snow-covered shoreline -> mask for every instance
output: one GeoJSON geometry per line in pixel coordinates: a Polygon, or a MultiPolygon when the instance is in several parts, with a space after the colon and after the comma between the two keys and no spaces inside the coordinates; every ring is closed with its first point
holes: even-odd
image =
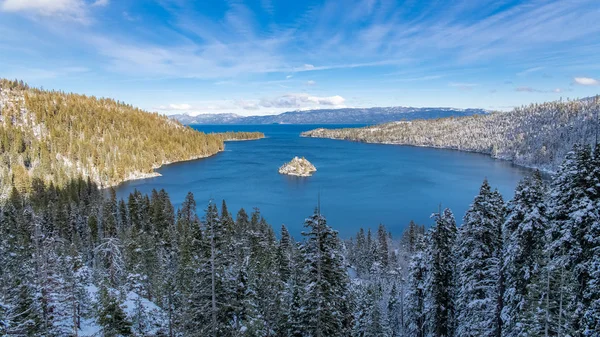
{"type": "MultiPolygon", "coordinates": [[[[481,154],[491,157],[490,158],[509,162],[513,165],[523,168],[539,171],[546,175],[553,175],[557,172],[546,167],[543,167],[516,162],[512,158],[500,156],[494,156],[489,153],[474,150],[464,149],[453,147],[448,147],[432,145],[411,144],[396,142],[381,142],[365,140],[354,140],[337,137],[316,136],[311,134],[306,134],[302,133],[300,137],[311,138],[316,138],[329,139],[341,141],[346,141],[370,144],[377,144],[388,145],[405,146],[423,148],[428,148],[448,150],[481,154]]],[[[310,131],[316,131],[317,129],[310,131]]]]}

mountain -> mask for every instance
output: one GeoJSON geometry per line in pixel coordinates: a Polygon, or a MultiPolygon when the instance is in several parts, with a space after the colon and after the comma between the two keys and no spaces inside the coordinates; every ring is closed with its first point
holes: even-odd
{"type": "Polygon", "coordinates": [[[34,89],[21,82],[0,79],[0,162],[0,197],[8,195],[11,183],[24,192],[29,191],[36,179],[60,186],[75,177],[85,177],[102,186],[111,186],[123,181],[156,175],[154,169],[164,164],[209,156],[223,150],[225,141],[229,139],[246,139],[263,137],[261,133],[204,134],[159,114],[147,112],[115,100],[61,92],[34,89]]]}
{"type": "Polygon", "coordinates": [[[454,149],[488,154],[493,157],[509,160],[518,165],[537,168],[549,171],[556,171],[565,155],[572,149],[574,144],[591,144],[598,140],[600,105],[600,96],[581,100],[551,102],[520,107],[508,112],[496,112],[484,115],[442,118],[433,120],[418,120],[407,122],[395,122],[361,128],[329,129],[322,128],[304,132],[301,136],[339,139],[374,143],[384,143],[454,149]]]}
{"type": "Polygon", "coordinates": [[[256,116],[242,116],[235,114],[204,114],[193,116],[186,114],[171,115],[169,117],[187,125],[192,124],[373,124],[404,120],[425,119],[431,119],[455,116],[469,116],[477,114],[487,114],[488,111],[481,109],[462,109],[439,107],[416,108],[412,107],[376,107],[372,108],[358,108],[326,109],[299,111],[291,111],[276,115],[256,116]]]}

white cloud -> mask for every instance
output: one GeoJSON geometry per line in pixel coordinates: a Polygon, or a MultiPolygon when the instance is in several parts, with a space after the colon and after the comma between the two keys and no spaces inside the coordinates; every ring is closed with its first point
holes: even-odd
{"type": "Polygon", "coordinates": [[[286,79],[290,79],[294,76],[292,75],[288,75],[287,74],[286,79]]]}
{"type": "Polygon", "coordinates": [[[306,94],[286,94],[278,97],[260,100],[259,105],[266,108],[302,109],[307,108],[334,107],[344,107],[345,99],[339,95],[331,96],[314,96],[306,94]]]}
{"type": "Polygon", "coordinates": [[[580,85],[589,86],[600,85],[600,81],[597,80],[597,79],[586,77],[575,77],[574,80],[575,83],[580,85]]]}
{"type": "Polygon", "coordinates": [[[244,100],[238,100],[237,102],[236,100],[236,105],[240,107],[245,110],[259,110],[260,108],[257,104],[256,102],[244,100]]]}
{"type": "Polygon", "coordinates": [[[191,109],[191,105],[189,104],[170,104],[169,107],[174,110],[187,110],[191,109]]]}
{"type": "MultiPolygon", "coordinates": [[[[83,22],[87,22],[86,4],[81,0],[5,0],[0,3],[0,10],[7,12],[18,12],[31,14],[48,17],[63,19],[68,19],[83,22]]],[[[101,2],[107,0],[98,0],[101,2]]]]}
{"type": "Polygon", "coordinates": [[[90,22],[90,9],[93,7],[106,7],[110,2],[110,0],[96,0],[92,2],[87,2],[84,0],[0,0],[0,11],[26,14],[53,19],[75,21],[86,24],[90,22]]]}
{"type": "Polygon", "coordinates": [[[304,64],[303,69],[306,70],[314,70],[315,68],[315,66],[311,64],[304,64]]]}
{"type": "Polygon", "coordinates": [[[161,110],[176,110],[180,111],[184,110],[188,110],[192,109],[192,106],[189,104],[181,103],[183,104],[170,104],[166,106],[162,105],[158,107],[157,107],[154,109],[161,110]]]}
{"type": "Polygon", "coordinates": [[[313,80],[310,80],[306,82],[306,85],[311,86],[317,85],[315,84],[317,83],[313,80]]]}

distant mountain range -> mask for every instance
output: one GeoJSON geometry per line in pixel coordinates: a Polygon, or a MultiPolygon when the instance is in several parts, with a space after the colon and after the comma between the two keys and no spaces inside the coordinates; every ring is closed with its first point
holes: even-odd
{"type": "Polygon", "coordinates": [[[489,113],[482,109],[464,109],[437,107],[416,108],[412,107],[375,107],[373,108],[353,108],[292,111],[276,115],[256,116],[243,116],[231,113],[217,114],[202,114],[195,116],[184,114],[171,115],[170,118],[177,120],[184,124],[299,124],[375,124],[396,121],[420,119],[431,119],[455,116],[456,117],[489,113]]]}

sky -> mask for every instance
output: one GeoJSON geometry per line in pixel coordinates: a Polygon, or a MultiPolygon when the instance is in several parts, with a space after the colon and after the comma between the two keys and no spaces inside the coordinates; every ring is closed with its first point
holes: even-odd
{"type": "Polygon", "coordinates": [[[351,107],[393,106],[478,108],[502,110],[534,102],[579,98],[600,94],[600,0],[527,0],[515,1],[457,0],[453,1],[327,0],[182,1],[178,0],[0,0],[0,77],[21,79],[33,86],[116,99],[148,110],[166,114],[235,113],[243,115],[264,115],[296,110],[351,107]]]}

